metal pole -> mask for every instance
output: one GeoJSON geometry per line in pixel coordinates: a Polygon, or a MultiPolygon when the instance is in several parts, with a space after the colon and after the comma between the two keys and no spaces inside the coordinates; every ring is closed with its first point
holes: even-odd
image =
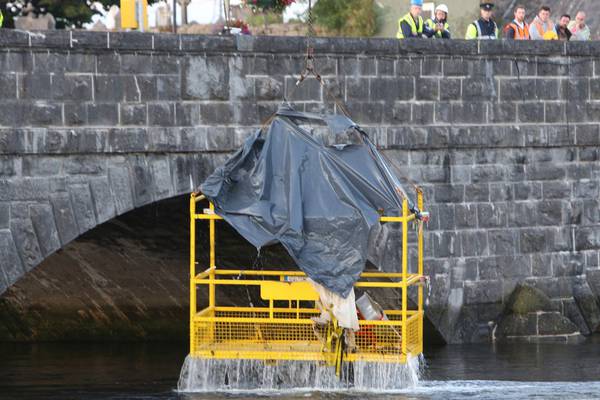
{"type": "MultiPolygon", "coordinates": [[[[419,348],[422,353],[423,337],[423,290],[423,284],[425,283],[421,278],[421,283],[418,287],[418,309],[419,315],[418,319],[419,327],[419,348]]],[[[423,275],[423,249],[424,245],[423,234],[423,221],[417,221],[418,227],[418,275],[422,277],[423,275]]],[[[417,205],[419,209],[423,212],[424,208],[423,191],[419,188],[417,191],[417,205]]]]}
{"type": "Polygon", "coordinates": [[[196,257],[195,253],[196,239],[196,221],[195,217],[196,213],[196,195],[193,193],[190,198],[190,354],[194,354],[196,350],[195,348],[196,340],[195,342],[194,321],[195,315],[197,311],[196,300],[196,271],[195,267],[196,257]]]}
{"type": "Polygon", "coordinates": [[[402,227],[402,324],[401,347],[402,354],[407,356],[407,343],[408,339],[407,324],[408,312],[407,314],[408,290],[407,280],[408,266],[408,223],[407,219],[409,214],[407,197],[404,197],[402,204],[402,214],[403,218],[402,227]]]}
{"type": "MultiPolygon", "coordinates": [[[[215,279],[215,273],[214,268],[216,268],[215,239],[215,220],[211,219],[209,222],[209,237],[210,243],[209,264],[209,268],[211,268],[210,276],[209,293],[209,307],[215,307],[216,305],[215,297],[216,293],[216,289],[214,281],[215,279]]],[[[209,209],[211,210],[211,214],[214,214],[214,204],[210,201],[209,209]]]]}
{"type": "Polygon", "coordinates": [[[177,33],[177,13],[176,8],[177,4],[177,0],[173,0],[172,5],[173,3],[173,33],[177,33]]]}

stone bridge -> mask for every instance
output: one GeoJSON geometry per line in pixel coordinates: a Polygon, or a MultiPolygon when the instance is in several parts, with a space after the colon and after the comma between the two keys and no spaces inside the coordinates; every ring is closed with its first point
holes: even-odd
{"type": "MultiPolygon", "coordinates": [[[[331,95],[345,101],[355,121],[362,125],[403,174],[423,187],[433,219],[427,227],[426,272],[431,276],[432,292],[427,317],[446,342],[487,341],[491,336],[540,340],[559,337],[567,341],[597,330],[600,323],[600,43],[423,41],[375,39],[318,39],[316,66],[329,85],[331,95]]],[[[303,63],[304,39],[287,37],[214,37],[158,34],[69,32],[31,33],[0,29],[0,290],[6,302],[30,302],[34,292],[10,287],[26,275],[44,274],[44,266],[32,270],[87,232],[132,210],[188,193],[274,111],[285,95],[300,109],[314,112],[333,108],[327,93],[313,80],[293,90],[303,63]]],[[[66,275],[40,278],[39,293],[52,298],[53,285],[80,278],[65,271],[66,275]]],[[[111,277],[94,278],[91,285],[110,286],[111,277]]],[[[175,295],[185,309],[185,284],[175,295]]],[[[1,328],[10,339],[20,337],[9,327],[1,328]]],[[[186,265],[180,265],[182,283],[186,278],[186,265]]],[[[32,307],[18,311],[31,314],[32,307]]],[[[132,317],[123,311],[124,321],[132,317]]]]}

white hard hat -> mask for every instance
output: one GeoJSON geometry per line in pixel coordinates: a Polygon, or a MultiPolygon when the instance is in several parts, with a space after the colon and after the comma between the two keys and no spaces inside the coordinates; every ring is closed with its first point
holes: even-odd
{"type": "Polygon", "coordinates": [[[444,4],[439,4],[435,9],[436,13],[438,11],[442,11],[448,14],[449,12],[448,6],[444,4]]]}

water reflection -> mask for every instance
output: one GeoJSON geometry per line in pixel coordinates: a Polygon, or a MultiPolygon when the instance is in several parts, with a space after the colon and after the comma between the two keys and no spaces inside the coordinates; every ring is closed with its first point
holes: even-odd
{"type": "Polygon", "coordinates": [[[569,344],[508,344],[486,345],[455,345],[436,348],[428,352],[427,357],[428,364],[425,375],[425,379],[432,380],[495,380],[530,381],[600,381],[600,341],[597,337],[584,344],[579,345],[569,344]]]}
{"type": "Polygon", "coordinates": [[[503,398],[600,399],[600,341],[594,340],[582,345],[547,344],[539,345],[453,345],[428,350],[426,356],[428,363],[424,379],[417,388],[397,393],[306,393],[290,391],[283,393],[244,393],[179,395],[175,391],[180,368],[187,352],[185,343],[165,344],[0,344],[0,399],[117,399],[198,400],[265,397],[276,395],[285,400],[300,399],[362,399],[366,397],[377,399],[474,399],[481,400],[503,398]]]}

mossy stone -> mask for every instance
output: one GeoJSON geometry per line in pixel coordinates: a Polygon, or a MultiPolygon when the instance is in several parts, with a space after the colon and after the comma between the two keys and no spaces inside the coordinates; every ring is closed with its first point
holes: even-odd
{"type": "Polygon", "coordinates": [[[512,293],[509,300],[507,309],[514,314],[524,315],[531,312],[544,311],[554,311],[552,303],[548,296],[539,290],[529,285],[519,284],[512,293]]]}

